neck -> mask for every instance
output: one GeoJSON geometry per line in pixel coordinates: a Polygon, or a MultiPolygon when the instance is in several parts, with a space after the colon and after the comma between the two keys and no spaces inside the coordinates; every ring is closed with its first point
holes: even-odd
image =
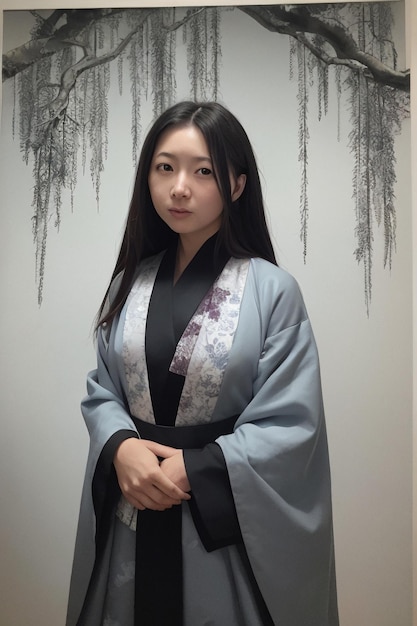
{"type": "Polygon", "coordinates": [[[187,245],[180,236],[177,247],[176,263],[174,277],[174,283],[178,280],[197,252],[200,246],[191,245],[187,245]]]}
{"type": "Polygon", "coordinates": [[[176,264],[174,276],[174,282],[176,282],[197,253],[208,239],[201,240],[196,240],[195,237],[189,238],[181,234],[179,237],[177,249],[176,264]]]}

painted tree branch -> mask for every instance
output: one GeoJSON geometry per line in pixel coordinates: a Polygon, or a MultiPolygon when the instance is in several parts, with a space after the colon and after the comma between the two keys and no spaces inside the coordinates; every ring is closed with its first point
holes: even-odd
{"type": "MultiPolygon", "coordinates": [[[[88,45],[83,42],[73,41],[63,41],[62,44],[77,46],[82,47],[84,51],[84,55],[82,59],[64,71],[62,75],[59,91],[55,99],[51,102],[50,109],[52,117],[49,121],[51,124],[63,115],[68,105],[71,90],[74,88],[77,80],[80,75],[87,70],[112,61],[118,57],[130,42],[132,38],[137,32],[150,15],[153,9],[146,10],[142,9],[139,19],[136,27],[127,34],[116,48],[108,53],[97,56],[88,45]]],[[[189,11],[183,19],[165,27],[166,31],[174,31],[181,27],[194,16],[205,9],[201,8],[200,9],[189,11]]]]}
{"type": "Polygon", "coordinates": [[[187,11],[186,15],[183,19],[173,23],[173,24],[164,27],[166,31],[170,31],[172,32],[177,30],[183,26],[193,17],[205,11],[205,7],[201,7],[191,10],[187,11]]]}
{"type": "Polygon", "coordinates": [[[45,58],[49,57],[73,45],[83,31],[90,28],[99,20],[121,12],[126,9],[97,9],[95,10],[57,10],[47,18],[32,39],[24,44],[4,54],[2,75],[3,81],[14,76],[45,58]],[[55,28],[60,19],[66,16],[67,20],[61,27],[55,28]]]}
{"type": "MultiPolygon", "coordinates": [[[[295,33],[291,36],[307,48],[317,58],[322,61],[327,65],[336,65],[343,66],[355,71],[360,71],[363,67],[360,63],[346,59],[340,59],[334,56],[330,56],[326,51],[313,44],[304,33],[295,33]]],[[[363,75],[370,77],[370,73],[365,71],[363,75]]]]}
{"type": "Polygon", "coordinates": [[[40,11],[32,10],[29,12],[35,17],[38,22],[38,27],[36,30],[36,38],[42,38],[51,36],[54,33],[56,25],[62,17],[66,15],[67,11],[64,9],[59,9],[53,11],[48,17],[44,17],[38,12],[40,11]]]}
{"type": "Polygon", "coordinates": [[[81,43],[79,45],[83,47],[85,53],[82,59],[67,69],[63,72],[59,91],[55,99],[51,102],[50,109],[52,116],[51,122],[62,116],[67,108],[71,90],[73,89],[79,76],[85,71],[112,61],[119,56],[129,43],[138,30],[140,26],[149,16],[149,11],[145,11],[141,16],[140,24],[134,29],[129,32],[115,49],[105,54],[98,56],[88,47],[84,47],[81,43]]]}
{"type": "MultiPolygon", "coordinates": [[[[288,8],[284,5],[273,5],[271,6],[240,6],[239,9],[270,31],[291,36],[306,45],[312,53],[328,64],[343,65],[351,69],[362,69],[365,75],[382,84],[406,91],[410,90],[410,70],[398,71],[389,67],[373,56],[360,49],[354,39],[342,24],[327,20],[318,9],[317,15],[313,15],[311,8],[300,6],[288,8]],[[327,44],[333,48],[335,55],[331,55],[315,44],[306,36],[302,38],[301,34],[320,35],[327,44]]],[[[70,41],[77,38],[78,34],[99,20],[121,12],[126,9],[99,9],[87,10],[55,11],[44,23],[34,39],[3,55],[3,80],[10,78],[46,56],[50,56],[68,46],[70,41]],[[55,26],[65,13],[68,22],[56,30],[55,26]]],[[[189,12],[184,19],[165,28],[171,30],[178,29],[195,14],[204,11],[204,6],[189,12]]],[[[147,11],[158,11],[161,9],[154,8],[147,11]]]]}
{"type": "Polygon", "coordinates": [[[340,23],[327,21],[323,16],[319,17],[314,16],[310,10],[301,6],[289,9],[284,6],[249,6],[245,7],[241,6],[239,9],[250,16],[268,30],[282,34],[286,34],[300,41],[300,33],[318,35],[333,48],[336,57],[332,57],[305,37],[303,43],[309,41],[308,46],[311,52],[326,62],[343,65],[351,69],[354,62],[359,63],[358,67],[362,67],[365,74],[372,77],[376,82],[408,92],[410,91],[410,70],[402,72],[392,69],[375,57],[361,50],[346,28],[340,23]]]}
{"type": "MultiPolygon", "coordinates": [[[[99,203],[100,182],[108,150],[108,96],[111,78],[110,62],[117,58],[117,80],[122,94],[124,73],[128,67],[132,106],[132,155],[136,163],[141,134],[142,101],[151,99],[154,116],[176,100],[176,32],[183,29],[191,98],[217,100],[221,51],[220,8],[194,7],[190,9],[158,8],[83,10],[56,10],[44,19],[42,13],[32,12],[36,20],[31,41],[4,55],[3,78],[17,76],[13,86],[19,113],[18,128],[22,154],[27,164],[32,157],[34,164],[33,230],[36,247],[36,266],[39,305],[42,298],[48,225],[53,215],[59,228],[63,189],[69,189],[72,204],[79,170],[78,156],[82,157],[81,167],[85,171],[88,153],[91,176],[99,203]]],[[[394,138],[408,112],[410,72],[397,72],[395,46],[392,40],[392,13],[388,6],[366,3],[362,5],[256,6],[234,7],[273,33],[284,34],[290,38],[290,75],[298,81],[299,155],[301,170],[300,216],[305,259],[307,255],[309,131],[308,105],[313,85],[317,85],[318,119],[328,110],[329,68],[333,65],[339,106],[342,89],[347,91],[352,131],[349,135],[349,147],[355,158],[353,193],[356,210],[356,258],[364,267],[365,299],[368,312],[371,297],[374,226],[384,225],[384,263],[390,266],[395,244],[395,163],[394,138]],[[293,58],[298,61],[293,71],[293,58]]]]}

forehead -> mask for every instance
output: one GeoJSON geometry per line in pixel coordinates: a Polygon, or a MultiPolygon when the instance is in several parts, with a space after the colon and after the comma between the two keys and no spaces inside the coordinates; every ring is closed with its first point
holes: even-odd
{"type": "Polygon", "coordinates": [[[192,124],[182,124],[169,127],[162,132],[156,143],[154,154],[155,156],[162,152],[178,157],[185,155],[210,158],[210,152],[206,141],[202,133],[198,127],[192,124]]]}

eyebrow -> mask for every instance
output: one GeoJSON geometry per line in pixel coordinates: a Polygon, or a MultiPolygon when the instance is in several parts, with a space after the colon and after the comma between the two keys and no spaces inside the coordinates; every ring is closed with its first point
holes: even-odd
{"type": "MultiPolygon", "coordinates": [[[[176,155],[168,152],[160,152],[154,156],[156,157],[154,158],[166,157],[174,160],[178,158],[176,155]]],[[[197,162],[209,162],[211,165],[212,161],[211,158],[206,156],[196,156],[191,159],[197,162]]]]}

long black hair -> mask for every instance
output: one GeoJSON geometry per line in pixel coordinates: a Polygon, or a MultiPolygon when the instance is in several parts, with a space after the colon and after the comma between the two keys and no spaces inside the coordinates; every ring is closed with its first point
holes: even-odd
{"type": "Polygon", "coordinates": [[[223,202],[222,220],[217,239],[217,245],[222,247],[230,256],[238,258],[260,257],[277,264],[266,221],[258,169],[251,144],[240,122],[223,106],[215,102],[197,102],[185,101],[170,107],[156,119],[143,144],[137,170],[133,193],[121,247],[110,283],[98,313],[98,325],[111,322],[124,305],[136,271],[141,260],[164,250],[178,237],[156,213],[151,199],[148,182],[150,167],[158,139],[168,127],[195,125],[205,138],[213,165],[214,174],[223,202]],[[246,174],[246,183],[242,195],[233,203],[231,197],[230,173],[236,178],[242,174],[246,174]],[[122,276],[118,289],[105,313],[109,290],[113,280],[121,272],[122,276]]]}

